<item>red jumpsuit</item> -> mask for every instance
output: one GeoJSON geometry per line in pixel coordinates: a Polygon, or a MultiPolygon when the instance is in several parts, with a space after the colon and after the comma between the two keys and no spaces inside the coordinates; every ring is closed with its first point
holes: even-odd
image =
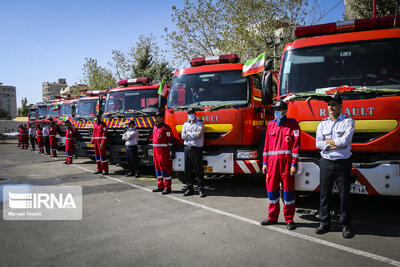
{"type": "Polygon", "coordinates": [[[72,127],[68,127],[70,128],[67,128],[65,137],[66,137],[65,149],[66,155],[66,162],[68,163],[72,163],[72,160],[74,148],[74,142],[73,137],[75,136],[75,132],[73,128],[72,127]]]}
{"type": "Polygon", "coordinates": [[[91,141],[91,143],[95,145],[94,147],[95,149],[95,158],[97,166],[97,171],[100,172],[108,173],[108,161],[106,153],[107,130],[107,128],[106,124],[102,120],[99,124],[95,123],[93,130],[93,135],[91,141]],[[99,144],[103,144],[103,148],[101,149],[99,144]]]}
{"type": "Polygon", "coordinates": [[[51,152],[53,157],[57,157],[56,148],[56,137],[57,131],[55,126],[54,126],[50,128],[49,132],[50,148],[51,152]]]}
{"type": "Polygon", "coordinates": [[[37,127],[36,134],[37,138],[37,142],[39,149],[39,153],[44,153],[44,143],[43,139],[42,130],[40,126],[38,129],[37,127]]]}
{"type": "Polygon", "coordinates": [[[159,189],[165,190],[171,190],[172,162],[170,158],[170,152],[169,143],[173,143],[173,136],[171,130],[169,126],[163,123],[159,125],[154,125],[153,130],[153,158],[157,180],[157,185],[159,189]]]}
{"type": "Polygon", "coordinates": [[[18,147],[21,147],[22,150],[22,141],[21,143],[22,137],[22,128],[21,126],[18,130],[19,135],[18,136],[18,147]]]}
{"type": "Polygon", "coordinates": [[[28,134],[26,128],[25,129],[24,127],[20,129],[21,145],[22,145],[21,149],[27,149],[28,147],[28,134]]]}
{"type": "Polygon", "coordinates": [[[295,195],[294,176],[290,175],[290,170],[291,166],[296,166],[298,161],[300,145],[300,136],[299,125],[295,120],[284,117],[280,122],[276,120],[269,122],[267,126],[263,158],[263,164],[268,166],[266,181],[266,185],[269,201],[269,208],[268,221],[277,222],[278,220],[280,209],[279,201],[280,191],[280,184],[282,184],[284,197],[284,208],[283,210],[286,223],[292,223],[295,210],[295,195]]]}

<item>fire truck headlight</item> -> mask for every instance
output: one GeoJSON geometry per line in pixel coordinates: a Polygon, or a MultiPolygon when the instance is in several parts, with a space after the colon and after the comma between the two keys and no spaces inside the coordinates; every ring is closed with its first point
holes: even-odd
{"type": "Polygon", "coordinates": [[[148,149],[147,153],[149,157],[152,157],[153,155],[153,150],[152,149],[148,149]]]}
{"type": "Polygon", "coordinates": [[[252,151],[242,150],[238,150],[240,151],[236,151],[236,159],[254,159],[258,158],[259,154],[258,156],[258,151],[252,151]]]}

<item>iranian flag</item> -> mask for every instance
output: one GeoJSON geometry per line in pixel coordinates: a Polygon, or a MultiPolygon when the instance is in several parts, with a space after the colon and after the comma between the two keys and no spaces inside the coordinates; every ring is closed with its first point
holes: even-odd
{"type": "Polygon", "coordinates": [[[246,62],[243,67],[243,77],[249,75],[254,74],[260,72],[264,69],[265,57],[265,52],[264,52],[256,58],[248,60],[246,62]]]}

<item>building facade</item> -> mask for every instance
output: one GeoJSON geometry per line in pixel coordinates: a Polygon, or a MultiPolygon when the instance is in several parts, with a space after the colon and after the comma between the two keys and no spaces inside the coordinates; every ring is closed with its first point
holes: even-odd
{"type": "Polygon", "coordinates": [[[56,81],[52,83],[50,82],[42,82],[42,97],[43,101],[50,100],[54,100],[55,98],[60,96],[60,90],[66,87],[67,87],[66,79],[61,79],[61,78],[56,81]]]}
{"type": "Polygon", "coordinates": [[[4,85],[0,82],[0,109],[4,110],[5,111],[10,115],[10,119],[17,117],[17,110],[16,91],[16,87],[14,86],[4,85]]]}

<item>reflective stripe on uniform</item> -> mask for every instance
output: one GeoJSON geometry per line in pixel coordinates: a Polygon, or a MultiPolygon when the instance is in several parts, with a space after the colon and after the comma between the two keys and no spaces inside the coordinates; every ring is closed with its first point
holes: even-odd
{"type": "Polygon", "coordinates": [[[291,150],[281,150],[277,151],[274,151],[264,152],[263,156],[278,155],[288,154],[292,154],[291,150]]]}
{"type": "Polygon", "coordinates": [[[292,153],[292,157],[294,157],[298,158],[300,156],[298,154],[294,153],[292,153]]]}
{"type": "Polygon", "coordinates": [[[168,144],[153,144],[153,147],[168,147],[168,144]]]}

